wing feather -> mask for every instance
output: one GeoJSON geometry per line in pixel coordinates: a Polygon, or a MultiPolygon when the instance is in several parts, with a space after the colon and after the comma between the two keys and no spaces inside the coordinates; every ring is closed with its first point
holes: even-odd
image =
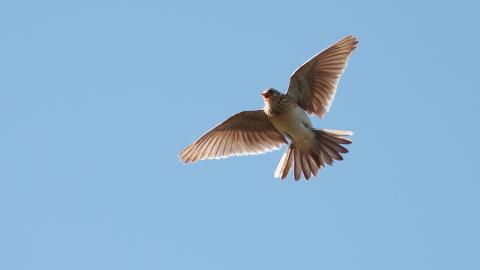
{"type": "Polygon", "coordinates": [[[179,155],[180,159],[184,162],[189,163],[193,163],[199,160],[224,158],[235,155],[244,155],[257,154],[278,149],[283,144],[289,143],[284,137],[269,121],[263,109],[255,111],[246,111],[236,114],[213,128],[183,150],[179,155]]]}
{"type": "Polygon", "coordinates": [[[329,109],[336,93],[338,82],[343,72],[347,65],[348,60],[352,52],[356,47],[358,40],[353,36],[349,35],[339,41],[318,54],[299,67],[291,76],[289,88],[287,94],[296,99],[297,103],[306,111],[311,114],[315,114],[322,118],[329,109]]]}

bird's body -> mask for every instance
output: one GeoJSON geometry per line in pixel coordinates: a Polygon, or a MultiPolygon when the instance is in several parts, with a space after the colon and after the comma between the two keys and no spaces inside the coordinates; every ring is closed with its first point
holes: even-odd
{"type": "Polygon", "coordinates": [[[273,98],[265,98],[265,105],[264,110],[273,126],[281,133],[288,138],[300,149],[309,149],[313,144],[315,140],[314,132],[312,130],[312,124],[310,119],[304,110],[295,103],[293,98],[285,94],[282,94],[273,89],[269,89],[266,91],[274,91],[275,94],[279,95],[278,100],[272,104],[268,101],[273,98]]]}
{"type": "Polygon", "coordinates": [[[358,42],[354,36],[347,36],[315,56],[305,63],[292,74],[288,91],[284,95],[271,87],[262,93],[265,105],[263,110],[241,112],[229,118],[212,129],[198,139],[180,153],[180,158],[187,163],[191,163],[204,159],[224,158],[234,155],[256,154],[278,149],[283,144],[290,144],[275,170],[275,176],[285,179],[293,165],[295,180],[300,180],[302,172],[306,179],[317,175],[318,171],[327,164],[332,166],[333,160],[343,160],[341,154],[349,151],[341,144],[350,144],[351,140],[344,138],[353,134],[349,131],[329,130],[314,129],[308,114],[315,114],[322,118],[329,109],[335,95],[338,81],[346,66],[349,57],[358,42]]]}

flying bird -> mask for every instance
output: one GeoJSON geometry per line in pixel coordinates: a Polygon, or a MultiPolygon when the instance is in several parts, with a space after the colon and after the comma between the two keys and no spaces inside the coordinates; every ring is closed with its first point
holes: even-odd
{"type": "Polygon", "coordinates": [[[193,163],[199,160],[224,158],[234,156],[257,154],[279,149],[284,143],[289,145],[279,163],[274,175],[282,179],[286,178],[293,164],[295,180],[299,180],[302,174],[307,179],[318,174],[325,164],[332,165],[334,160],[343,160],[342,154],[349,152],[343,145],[350,144],[352,140],[345,138],[352,135],[351,131],[319,129],[314,128],[308,115],[316,115],[322,119],[328,111],[334,98],[339,80],[347,64],[349,57],[358,44],[356,37],[349,35],[319,53],[299,67],[290,77],[290,84],[285,95],[273,88],[269,88],[262,92],[265,107],[261,110],[244,111],[234,115],[213,128],[180,152],[179,157],[184,163],[193,163]]]}

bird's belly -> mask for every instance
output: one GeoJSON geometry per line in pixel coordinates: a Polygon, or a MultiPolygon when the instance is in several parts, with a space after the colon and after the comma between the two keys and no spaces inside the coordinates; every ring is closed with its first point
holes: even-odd
{"type": "Polygon", "coordinates": [[[315,141],[314,133],[312,130],[312,126],[311,121],[306,113],[299,107],[296,107],[279,115],[275,115],[271,120],[276,129],[290,138],[297,147],[301,149],[309,149],[315,141]]]}

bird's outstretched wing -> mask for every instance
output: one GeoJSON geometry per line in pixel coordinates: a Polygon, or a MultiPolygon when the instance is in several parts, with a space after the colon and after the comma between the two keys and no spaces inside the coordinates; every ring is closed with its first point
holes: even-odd
{"type": "Polygon", "coordinates": [[[297,69],[292,75],[290,79],[290,85],[286,94],[296,99],[297,103],[306,111],[311,114],[315,114],[322,118],[329,109],[335,95],[338,82],[347,64],[348,59],[358,42],[354,36],[349,35],[332,45],[309,60],[297,69]]]}
{"type": "Polygon", "coordinates": [[[257,154],[279,149],[282,144],[287,142],[283,135],[271,124],[263,110],[245,111],[232,116],[225,121],[219,124],[202,136],[181,152],[179,156],[182,161],[188,163],[193,163],[199,160],[224,158],[236,155],[242,155],[257,154]]]}

